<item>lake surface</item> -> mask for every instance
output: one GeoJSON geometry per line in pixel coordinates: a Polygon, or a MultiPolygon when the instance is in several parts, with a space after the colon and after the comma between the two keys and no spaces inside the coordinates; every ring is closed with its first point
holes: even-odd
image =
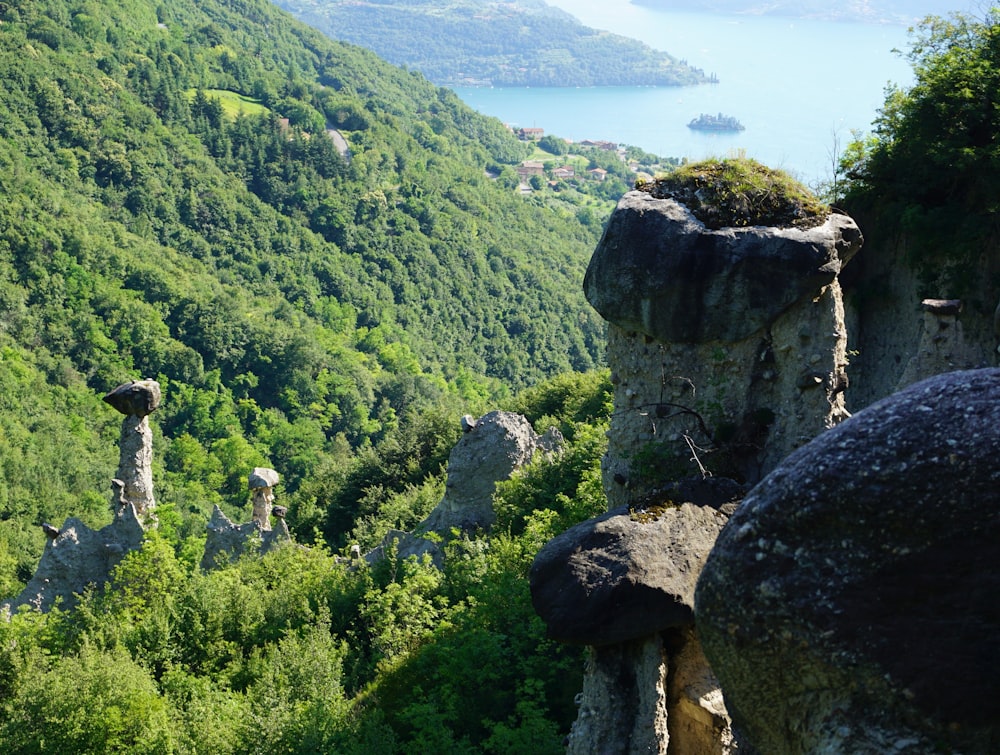
{"type": "Polygon", "coordinates": [[[719,84],[686,87],[500,88],[456,88],[458,95],[473,108],[518,127],[541,127],[548,133],[572,140],[599,139],[634,145],[662,156],[695,159],[740,153],[792,173],[811,186],[832,176],[833,157],[851,138],[852,130],[868,131],[885,98],[885,87],[891,83],[906,87],[913,82],[909,64],[892,49],[908,49],[907,29],[900,26],[824,22],[770,17],[727,16],[655,11],[631,5],[625,0],[549,0],[589,26],[631,36],[719,77],[719,84]],[[700,113],[721,113],[739,118],[747,130],[736,133],[697,132],[686,127],[700,113]]]}

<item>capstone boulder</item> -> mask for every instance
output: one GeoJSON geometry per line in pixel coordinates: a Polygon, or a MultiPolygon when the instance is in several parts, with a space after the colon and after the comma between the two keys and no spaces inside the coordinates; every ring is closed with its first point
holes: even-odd
{"type": "MultiPolygon", "coordinates": [[[[650,505],[631,509],[622,507],[576,525],[549,541],[536,556],[529,575],[534,608],[546,623],[549,636],[563,642],[599,646],[621,643],[648,637],[666,629],[693,626],[694,587],[705,559],[728,517],[716,507],[698,505],[679,495],[676,501],[665,494],[650,499],[650,505]]],[[[727,493],[717,497],[720,506],[739,498],[741,489],[730,481],[716,480],[727,493]]]]}
{"type": "Polygon", "coordinates": [[[641,191],[631,191],[620,201],[589,264],[584,283],[586,298],[606,320],[624,329],[641,332],[658,341],[676,343],[737,342],[765,329],[793,305],[833,282],[843,266],[861,246],[862,236],[856,224],[847,215],[829,214],[822,223],[810,228],[759,227],[708,229],[682,204],[671,198],[658,198],[641,191]]]}

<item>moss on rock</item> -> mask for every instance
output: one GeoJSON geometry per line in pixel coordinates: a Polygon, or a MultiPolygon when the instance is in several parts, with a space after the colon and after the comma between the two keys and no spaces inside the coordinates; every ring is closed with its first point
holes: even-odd
{"type": "Polygon", "coordinates": [[[771,169],[749,158],[707,159],[683,166],[668,175],[655,180],[637,183],[636,188],[659,198],[672,198],[688,207],[695,217],[711,229],[754,226],[793,227],[809,227],[817,224],[830,213],[829,207],[820,202],[806,187],[783,171],[771,169]]]}

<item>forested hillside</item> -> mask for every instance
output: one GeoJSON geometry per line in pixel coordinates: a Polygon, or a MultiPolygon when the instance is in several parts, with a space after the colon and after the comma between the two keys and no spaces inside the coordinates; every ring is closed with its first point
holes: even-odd
{"type": "Polygon", "coordinates": [[[600,365],[604,327],[583,298],[579,281],[611,202],[575,193],[519,195],[513,167],[528,151],[498,122],[469,111],[452,94],[361,49],[330,41],[262,0],[17,1],[0,4],[0,419],[0,596],[14,596],[30,577],[44,546],[43,521],[59,527],[73,514],[95,528],[108,522],[120,416],[99,397],[128,378],[153,377],[163,386],[163,406],[152,415],[158,530],[118,568],[109,589],[83,596],[76,610],[0,618],[0,750],[7,752],[555,752],[571,719],[581,665],[579,652],[548,643],[530,606],[524,574],[537,547],[559,529],[601,507],[597,473],[610,387],[600,365]],[[460,431],[458,417],[500,407],[522,411],[541,426],[559,425],[568,440],[564,455],[510,485],[502,529],[490,543],[459,536],[449,546],[449,569],[390,558],[376,569],[349,567],[337,556],[350,542],[370,550],[390,528],[413,528],[441,498],[445,460],[460,431]],[[301,549],[289,548],[206,574],[197,569],[214,503],[239,522],[249,519],[247,473],[260,464],[281,471],[277,494],[301,549]]]}
{"type": "Polygon", "coordinates": [[[627,37],[585,27],[571,15],[540,0],[522,0],[501,3],[478,0],[395,0],[367,3],[344,0],[277,0],[277,4],[335,38],[364,46],[392,62],[418,70],[437,84],[453,86],[569,86],[688,85],[708,82],[705,73],[670,55],[627,37]]]}
{"type": "Polygon", "coordinates": [[[264,461],[281,471],[295,527],[311,539],[317,526],[336,544],[347,536],[326,519],[326,499],[360,450],[406,429],[418,410],[435,409],[452,418],[554,373],[591,368],[600,360],[602,326],[579,292],[582,272],[601,227],[598,215],[556,198],[520,197],[512,167],[525,148],[497,122],[470,111],[451,94],[360,49],[332,42],[262,0],[151,2],[52,2],[8,2],[0,6],[0,353],[0,459],[7,477],[0,499],[0,583],[27,579],[43,544],[37,525],[73,513],[100,524],[115,460],[113,413],[98,402],[101,394],[128,378],[155,377],[164,385],[164,408],[156,414],[160,501],[177,509],[189,533],[199,534],[213,502],[242,506],[246,469],[264,461]],[[351,150],[342,156],[325,129],[338,129],[351,150]]]}

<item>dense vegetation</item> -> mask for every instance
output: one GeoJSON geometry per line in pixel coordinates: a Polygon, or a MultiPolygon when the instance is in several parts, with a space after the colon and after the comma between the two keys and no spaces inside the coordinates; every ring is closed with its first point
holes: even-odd
{"type": "MultiPolygon", "coordinates": [[[[558,426],[568,440],[560,457],[539,460],[500,487],[496,502],[499,524],[491,537],[450,536],[442,570],[425,561],[389,559],[370,568],[335,557],[325,547],[286,548],[209,573],[200,572],[176,532],[162,528],[118,567],[108,590],[87,594],[73,611],[23,612],[0,624],[0,741],[7,752],[292,753],[558,753],[576,711],[572,701],[582,682],[582,652],[544,639],[544,627],[531,608],[526,576],[533,556],[544,542],[571,524],[604,509],[599,467],[610,408],[610,382],[607,372],[559,376],[526,391],[509,405],[540,426],[558,426]]],[[[434,475],[391,496],[370,512],[359,538],[396,522],[398,511],[420,508],[422,498],[440,498],[444,482],[434,475]]],[[[419,467],[435,456],[435,449],[411,449],[411,463],[419,467]]],[[[386,470],[393,466],[393,453],[383,452],[386,470]]]]}
{"type": "Polygon", "coordinates": [[[127,378],[153,377],[164,387],[164,404],[153,416],[159,530],[117,570],[111,589],[84,596],[78,609],[0,620],[0,749],[6,752],[460,752],[555,751],[570,721],[581,668],[579,653],[547,643],[527,597],[525,571],[539,545],[555,531],[601,507],[597,471],[608,409],[607,373],[596,371],[603,342],[601,321],[584,302],[579,282],[611,199],[576,192],[518,195],[514,165],[529,153],[501,124],[466,109],[453,95],[360,49],[332,42],[260,0],[15,2],[0,4],[0,388],[0,594],[13,597],[32,573],[45,542],[39,524],[78,516],[95,528],[107,523],[120,417],[99,397],[127,378]],[[460,414],[499,407],[520,410],[544,427],[557,423],[570,442],[560,459],[532,467],[502,492],[503,527],[490,540],[455,535],[444,570],[393,558],[377,568],[349,568],[337,555],[349,542],[372,548],[390,528],[412,528],[441,498],[446,457],[458,435],[460,414]],[[303,550],[293,548],[204,575],[197,568],[213,503],[241,522],[248,519],[246,476],[256,464],[280,470],[279,498],[303,550]]]}
{"type": "Polygon", "coordinates": [[[871,136],[857,139],[846,151],[843,167],[848,183],[846,209],[877,218],[881,236],[904,235],[914,264],[926,279],[946,277],[945,289],[962,296],[982,283],[984,257],[995,271],[997,260],[994,251],[1000,232],[1000,12],[996,8],[980,19],[961,15],[928,19],[915,30],[909,56],[916,82],[910,89],[890,89],[871,136]]]}
{"type": "Polygon", "coordinates": [[[279,470],[298,534],[311,541],[319,529],[335,547],[345,542],[354,518],[329,520],[327,503],[370,445],[438,430],[443,423],[416,417],[419,409],[450,417],[477,410],[546,375],[595,367],[602,348],[602,324],[583,299],[579,282],[604,214],[556,196],[518,197],[514,168],[527,149],[499,124],[467,109],[450,93],[357,49],[332,42],[263,2],[51,2],[3,3],[0,42],[0,315],[0,460],[6,476],[0,503],[0,582],[11,589],[29,576],[43,544],[38,524],[75,513],[96,526],[106,520],[105,492],[114,470],[116,416],[98,401],[101,394],[130,377],[157,377],[165,389],[164,407],[157,415],[158,497],[186,534],[198,536],[214,502],[234,516],[245,501],[245,470],[263,462],[279,470]],[[337,127],[351,147],[347,160],[323,131],[337,127]]]}
{"type": "Polygon", "coordinates": [[[277,0],[277,4],[337,39],[364,46],[395,64],[411,67],[441,85],[547,86],[684,85],[704,83],[709,79],[701,71],[627,37],[586,28],[568,14],[539,0],[497,3],[484,0],[394,0],[363,4],[346,0],[277,0]]]}

